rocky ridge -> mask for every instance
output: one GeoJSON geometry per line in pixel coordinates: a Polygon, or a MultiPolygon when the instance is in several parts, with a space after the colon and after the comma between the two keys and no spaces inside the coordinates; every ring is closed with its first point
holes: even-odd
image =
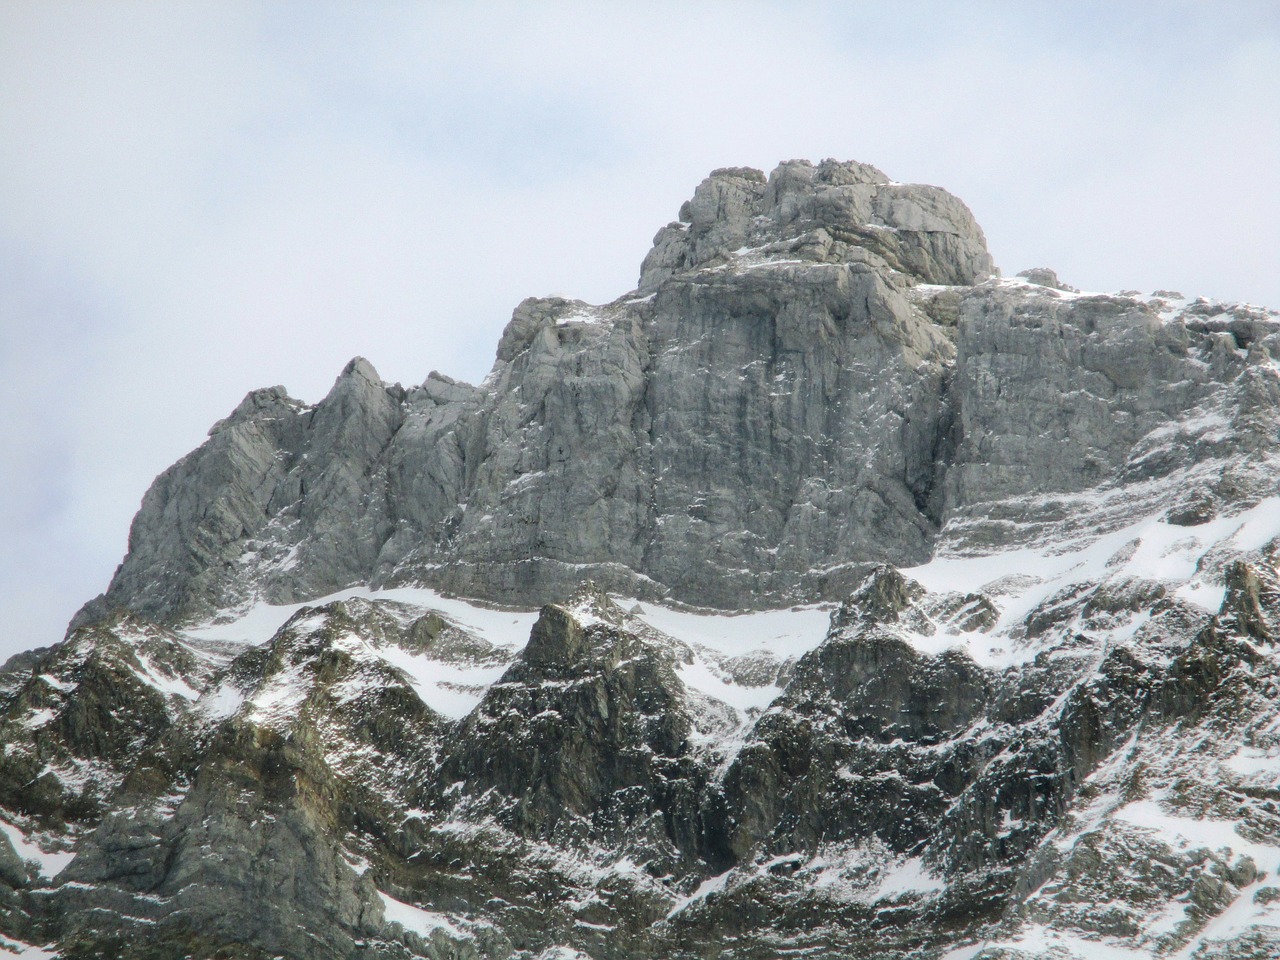
{"type": "Polygon", "coordinates": [[[72,957],[774,957],[794,954],[911,958],[1274,957],[1280,950],[1280,576],[1280,319],[1266,310],[1157,293],[1082,294],[1045,269],[999,279],[970,212],[945,190],[894,183],[869,165],[830,162],[715,171],[655,240],[636,290],[603,307],[554,298],[519,305],[480,388],[432,374],[420,388],[384,384],[366,361],[352,361],[320,404],[301,404],[279,388],[254,392],[148,492],[110,589],[82,610],[63,644],[8,663],[0,680],[0,949],[72,957]]]}

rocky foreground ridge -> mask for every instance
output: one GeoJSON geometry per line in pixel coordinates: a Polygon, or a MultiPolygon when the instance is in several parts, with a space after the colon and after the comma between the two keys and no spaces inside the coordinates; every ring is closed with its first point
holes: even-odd
{"type": "Polygon", "coordinates": [[[68,957],[779,958],[1280,958],[1280,320],[1274,312],[1161,292],[1088,295],[1040,270],[1001,280],[969,210],[940,188],[897,184],[866,164],[791,162],[765,175],[743,168],[715,171],[656,238],[635,290],[608,305],[534,298],[516,308],[486,382],[476,388],[434,373],[418,388],[385,384],[365,360],[352,361],[323,401],[309,406],[274,388],[254,392],[148,491],[110,588],[80,612],[62,644],[15,658],[0,674],[0,952],[68,957]]]}

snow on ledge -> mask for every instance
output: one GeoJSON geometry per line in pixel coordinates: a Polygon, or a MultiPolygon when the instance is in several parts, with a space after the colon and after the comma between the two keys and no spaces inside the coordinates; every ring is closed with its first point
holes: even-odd
{"type": "Polygon", "coordinates": [[[444,914],[433,912],[402,902],[381,891],[377,891],[384,907],[384,917],[387,922],[397,924],[407,931],[429,939],[435,931],[441,931],[455,939],[466,939],[467,935],[444,914]]]}

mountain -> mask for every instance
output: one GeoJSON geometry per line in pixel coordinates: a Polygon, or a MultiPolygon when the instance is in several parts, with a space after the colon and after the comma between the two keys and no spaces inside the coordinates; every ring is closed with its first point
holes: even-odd
{"type": "Polygon", "coordinates": [[[0,672],[0,953],[71,958],[450,958],[454,960],[841,957],[947,960],[1280,958],[1280,316],[1269,310],[1157,292],[1081,293],[1044,268],[1001,279],[970,211],[941,188],[895,183],[867,164],[790,161],[772,171],[717,169],[656,237],[635,289],[606,306],[554,298],[521,302],[501,338],[492,372],[478,388],[433,372],[420,387],[384,383],[366,360],[352,360],[323,401],[309,406],[277,387],[253,392],[145,494],[124,560],[104,594],[82,607],[61,644],[15,657],[0,672]]]}

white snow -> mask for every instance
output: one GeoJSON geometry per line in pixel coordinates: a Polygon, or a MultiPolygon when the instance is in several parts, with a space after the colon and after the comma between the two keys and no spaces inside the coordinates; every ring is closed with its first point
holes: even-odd
{"type": "Polygon", "coordinates": [[[1036,293],[1048,298],[1067,300],[1073,300],[1085,298],[1110,297],[1114,295],[1102,292],[1080,290],[1076,291],[1062,290],[1034,283],[1027,278],[1017,277],[1001,277],[991,279],[985,282],[998,286],[1020,288],[1030,293],[1036,293]]]}
{"type": "MultiPolygon", "coordinates": [[[[640,605],[641,612],[632,616],[663,634],[687,645],[692,653],[691,662],[677,663],[677,675],[686,688],[727,706],[737,715],[736,724],[719,729],[723,719],[699,726],[708,742],[720,750],[727,765],[749,732],[752,720],[769,707],[783,691],[776,684],[748,685],[736,682],[716,661],[749,655],[761,657],[766,667],[797,659],[821,644],[827,634],[831,605],[820,605],[743,613],[718,613],[681,610],[647,602],[640,605]]],[[[637,601],[626,599],[618,601],[623,608],[632,608],[637,601]]]]}
{"type": "MultiPolygon", "coordinates": [[[[985,942],[946,953],[941,960],[969,960],[986,947],[1004,947],[1025,951],[1033,957],[1043,956],[1053,948],[1068,952],[1063,956],[1085,960],[1149,960],[1154,954],[1148,949],[1135,949],[1112,942],[1092,939],[1040,926],[1029,926],[1011,939],[985,942]]],[[[1253,901],[1254,888],[1248,887],[1221,913],[1214,917],[1179,951],[1162,955],[1167,960],[1192,960],[1206,943],[1230,939],[1258,926],[1280,927],[1280,903],[1258,904],[1253,901]]],[[[1172,932],[1186,916],[1185,903],[1176,901],[1165,906],[1145,928],[1146,935],[1159,936],[1172,932]]]]}
{"type": "Polygon", "coordinates": [[[52,951],[49,947],[45,947],[22,943],[11,939],[0,933],[0,956],[22,957],[26,960],[58,960],[60,955],[52,951]]]}
{"type": "Polygon", "coordinates": [[[604,318],[597,312],[580,311],[556,319],[556,326],[566,326],[572,324],[580,324],[593,325],[600,324],[604,318]]]}
{"type": "Polygon", "coordinates": [[[1167,813],[1154,798],[1126,803],[1112,814],[1115,818],[1152,832],[1172,846],[1188,849],[1204,847],[1213,850],[1229,849],[1234,857],[1242,854],[1250,856],[1259,868],[1273,874],[1280,870],[1280,847],[1248,841],[1235,830],[1235,821],[1198,819],[1167,813]]]}
{"type": "Polygon", "coordinates": [[[1252,778],[1264,778],[1273,786],[1280,785],[1280,745],[1266,750],[1242,745],[1235,754],[1224,761],[1224,765],[1240,776],[1252,778]]]}
{"type": "Polygon", "coordinates": [[[277,606],[260,601],[238,611],[230,611],[211,621],[184,630],[187,636],[198,639],[239,642],[248,645],[259,645],[269,640],[287,620],[304,607],[319,607],[335,601],[359,598],[394,601],[418,608],[423,612],[436,611],[466,630],[496,645],[523,647],[538,613],[532,610],[502,610],[444,596],[427,588],[395,588],[375,591],[365,587],[354,587],[303,603],[277,606]]]}
{"type": "Polygon", "coordinates": [[[274,675],[256,692],[250,702],[251,708],[248,713],[248,719],[255,723],[268,723],[275,720],[287,720],[296,715],[306,696],[307,682],[302,670],[295,664],[274,675]]]}
{"type": "Polygon", "coordinates": [[[190,701],[194,701],[200,698],[200,692],[194,689],[180,677],[170,677],[159,671],[144,654],[139,651],[135,653],[141,670],[134,673],[145,683],[167,696],[177,696],[190,701]]]}
{"type": "MultiPolygon", "coordinates": [[[[1061,543],[1050,543],[1038,548],[1019,548],[982,556],[941,556],[923,565],[901,571],[934,592],[966,592],[990,586],[1002,612],[997,626],[990,633],[910,638],[926,652],[935,653],[947,645],[962,644],[981,664],[996,666],[1025,661],[1036,654],[1034,646],[1011,647],[1001,638],[1043,602],[1068,587],[1124,575],[1164,583],[1174,595],[1211,612],[1217,612],[1224,594],[1224,586],[1209,581],[1197,568],[1202,558],[1212,549],[1246,552],[1261,548],[1280,536],[1280,497],[1272,497],[1239,514],[1219,517],[1197,527],[1178,527],[1164,521],[1164,508],[1121,528],[1065,551],[1061,543]]],[[[1141,624],[1136,621],[1129,624],[1126,632],[1131,635],[1141,624]]]]}
{"type": "MultiPolygon", "coordinates": [[[[1033,609],[1072,585],[1128,577],[1160,581],[1176,597],[1215,613],[1225,592],[1212,567],[1199,570],[1201,559],[1211,550],[1228,553],[1258,550],[1280,535],[1280,500],[1277,496],[1235,516],[1223,516],[1192,528],[1167,524],[1163,508],[1111,532],[1072,544],[1060,541],[977,556],[944,555],[903,572],[933,592],[972,592],[986,587],[999,607],[999,622],[988,632],[962,632],[941,622],[901,632],[921,652],[934,655],[954,646],[967,651],[979,664],[996,669],[1030,660],[1039,648],[1010,636],[1033,609]]],[[[711,722],[715,730],[704,731],[729,751],[755,715],[769,707],[782,690],[773,684],[749,686],[735,682],[718,661],[753,653],[780,666],[813,650],[826,639],[831,604],[752,612],[726,613],[672,608],[645,600],[635,618],[693,650],[676,665],[685,687],[725,705],[738,715],[738,726],[721,730],[726,718],[711,722]]],[[[399,588],[376,591],[357,586],[304,604],[280,605],[254,604],[231,616],[186,630],[188,637],[262,644],[304,606],[318,607],[337,599],[391,600],[410,608],[405,617],[432,610],[513,656],[525,646],[538,614],[532,610],[503,610],[445,596],[426,588],[399,588]]],[[[391,646],[359,643],[375,656],[405,672],[424,703],[454,720],[467,715],[504,671],[506,663],[456,664],[391,646]]],[[[285,673],[254,695],[253,716],[264,719],[289,713],[300,704],[305,678],[285,673]]],[[[225,685],[205,694],[199,709],[214,718],[230,715],[241,706],[240,692],[225,685]]],[[[143,661],[153,686],[193,700],[197,693],[183,681],[164,677],[143,661]]],[[[1098,642],[1125,640],[1142,627],[1146,617],[1136,615],[1097,635],[1098,642]]],[[[322,614],[296,624],[300,630],[320,625],[322,614]]],[[[1093,500],[1081,495],[1079,508],[1087,511],[1093,500]]],[[[635,605],[635,599],[618,599],[624,610],[635,605]]]]}
{"type": "Polygon", "coordinates": [[[507,667],[506,663],[474,666],[445,663],[427,656],[414,654],[395,646],[371,648],[382,659],[405,672],[422,701],[436,711],[452,719],[460,719],[468,714],[480,701],[485,690],[500,678],[507,667]]]}
{"type": "Polygon", "coordinates": [[[239,709],[245,698],[245,693],[227,681],[205,694],[198,703],[197,708],[209,718],[217,720],[232,716],[239,709]]]}
{"type": "Polygon", "coordinates": [[[1010,836],[1016,831],[1021,829],[1024,825],[1024,821],[1020,819],[1015,819],[1010,811],[1006,809],[1003,813],[1002,819],[999,830],[997,834],[997,838],[1005,838],[1010,836]]]}
{"type": "Polygon", "coordinates": [[[772,268],[782,266],[803,264],[806,261],[796,258],[785,258],[779,259],[763,260],[759,262],[749,263],[740,265],[739,269],[746,271],[772,268]]]}
{"type": "Polygon", "coordinates": [[[285,554],[275,561],[274,566],[277,571],[288,571],[294,569],[298,562],[300,545],[295,543],[285,554]]]}
{"type": "MultiPolygon", "coordinates": [[[[1100,940],[1087,938],[1057,930],[1034,926],[1025,930],[1015,938],[987,943],[981,946],[1002,947],[1024,951],[1032,958],[1044,957],[1052,950],[1064,951],[1063,960],[1068,957],[1083,960],[1152,960],[1151,951],[1125,947],[1100,940]]],[[[948,955],[953,960],[957,960],[952,955],[948,955]]]]}
{"type": "Polygon", "coordinates": [[[1171,439],[1189,436],[1196,436],[1206,440],[1221,440],[1231,436],[1232,419],[1222,410],[1209,410],[1201,409],[1193,415],[1186,416],[1178,420],[1155,429],[1144,438],[1144,442],[1166,438],[1171,439]]]}
{"type": "Polygon", "coordinates": [[[69,692],[75,689],[76,685],[71,683],[67,683],[50,674],[39,674],[39,679],[51,687],[61,692],[69,692]]]}
{"type": "Polygon", "coordinates": [[[732,870],[706,879],[690,895],[677,899],[667,915],[668,919],[687,908],[691,904],[702,900],[711,894],[723,891],[728,883],[732,870]]]}
{"type": "Polygon", "coordinates": [[[507,483],[506,488],[507,491],[516,491],[528,485],[532,485],[546,475],[545,471],[540,470],[519,474],[507,483]]]}
{"type": "Polygon", "coordinates": [[[774,685],[746,686],[732,682],[713,671],[712,667],[703,658],[695,656],[693,664],[678,664],[677,675],[687,688],[703,693],[744,713],[748,711],[763,711],[781,694],[781,688],[774,685]]]}
{"type": "Polygon", "coordinates": [[[343,849],[342,854],[344,859],[351,868],[358,876],[362,876],[369,870],[371,865],[368,859],[347,849],[343,849]]]}
{"type": "Polygon", "coordinates": [[[1174,592],[1175,597],[1212,613],[1216,613],[1220,608],[1226,593],[1226,585],[1217,585],[1209,583],[1201,579],[1194,579],[1178,587],[1174,592]]]}
{"type": "Polygon", "coordinates": [[[9,840],[18,856],[23,860],[33,862],[37,865],[42,876],[49,879],[56,878],[75,857],[74,852],[46,852],[30,840],[15,826],[0,819],[0,830],[9,840]]]}
{"type": "Polygon", "coordinates": [[[1174,932],[1180,923],[1186,921],[1188,902],[1184,899],[1174,899],[1164,905],[1162,909],[1144,924],[1143,929],[1144,934],[1149,937],[1162,937],[1174,932]]]}
{"type": "Polygon", "coordinates": [[[896,898],[905,894],[935,892],[945,888],[945,881],[929,872],[920,857],[905,860],[885,871],[873,895],[872,900],[896,898]]]}
{"type": "Polygon", "coordinates": [[[1253,927],[1261,926],[1280,927],[1280,903],[1258,904],[1253,901],[1253,889],[1246,887],[1226,909],[1215,917],[1181,950],[1169,956],[1167,960],[1191,960],[1203,944],[1215,941],[1231,939],[1253,927]]]}
{"type": "MultiPolygon", "coordinates": [[[[678,610],[645,601],[638,619],[695,649],[693,664],[679,664],[679,673],[686,686],[726,704],[742,715],[767,708],[781,691],[776,685],[746,686],[734,683],[707,658],[759,653],[781,662],[798,657],[819,645],[827,633],[830,605],[731,614],[678,610]]],[[[428,588],[399,588],[377,591],[355,587],[307,603],[275,606],[259,602],[231,616],[186,629],[188,638],[262,644],[303,607],[319,607],[337,600],[360,599],[393,601],[413,608],[417,615],[433,610],[473,634],[514,655],[525,646],[539,612],[531,610],[502,610],[444,596],[428,588]]],[[[455,720],[468,714],[505,670],[507,663],[459,664],[445,662],[392,645],[374,646],[354,637],[346,640],[405,672],[425,704],[455,720]]],[[[285,672],[255,694],[252,717],[261,720],[289,715],[302,702],[304,679],[285,672]]],[[[234,714],[243,701],[243,693],[226,683],[203,696],[198,708],[213,719],[234,714]]],[[[300,633],[319,627],[325,618],[319,613],[292,624],[300,633]]],[[[575,610],[575,617],[589,624],[594,619],[587,611],[575,610]]],[[[635,606],[637,600],[618,600],[625,609],[635,606]]]]}
{"type": "Polygon", "coordinates": [[[56,715],[56,711],[50,708],[41,708],[30,711],[32,712],[22,720],[22,726],[27,729],[32,730],[42,727],[51,721],[56,715]]]}
{"type": "Polygon", "coordinates": [[[1245,551],[1260,549],[1280,536],[1280,498],[1270,498],[1235,519],[1241,521],[1235,532],[1227,539],[1234,548],[1245,551]]]}
{"type": "MultiPolygon", "coordinates": [[[[668,635],[692,645],[707,647],[724,655],[737,655],[760,651],[768,652],[780,659],[797,658],[820,644],[826,635],[832,605],[818,605],[742,613],[716,613],[679,610],[643,602],[639,619],[668,635]]],[[[635,604],[635,600],[624,600],[619,603],[625,608],[635,604]]]]}
{"type": "Polygon", "coordinates": [[[378,895],[384,904],[384,915],[387,921],[398,924],[407,931],[428,937],[435,931],[442,931],[456,939],[463,939],[466,935],[450,919],[443,914],[427,911],[396,899],[379,890],[378,895]]]}
{"type": "Polygon", "coordinates": [[[110,773],[106,764],[100,761],[73,757],[67,757],[60,761],[46,763],[34,779],[52,775],[67,790],[74,793],[81,793],[91,785],[105,789],[110,784],[118,782],[118,776],[110,773]]]}
{"type": "Polygon", "coordinates": [[[576,949],[561,944],[547,948],[538,954],[536,960],[593,960],[590,956],[576,949]]]}

